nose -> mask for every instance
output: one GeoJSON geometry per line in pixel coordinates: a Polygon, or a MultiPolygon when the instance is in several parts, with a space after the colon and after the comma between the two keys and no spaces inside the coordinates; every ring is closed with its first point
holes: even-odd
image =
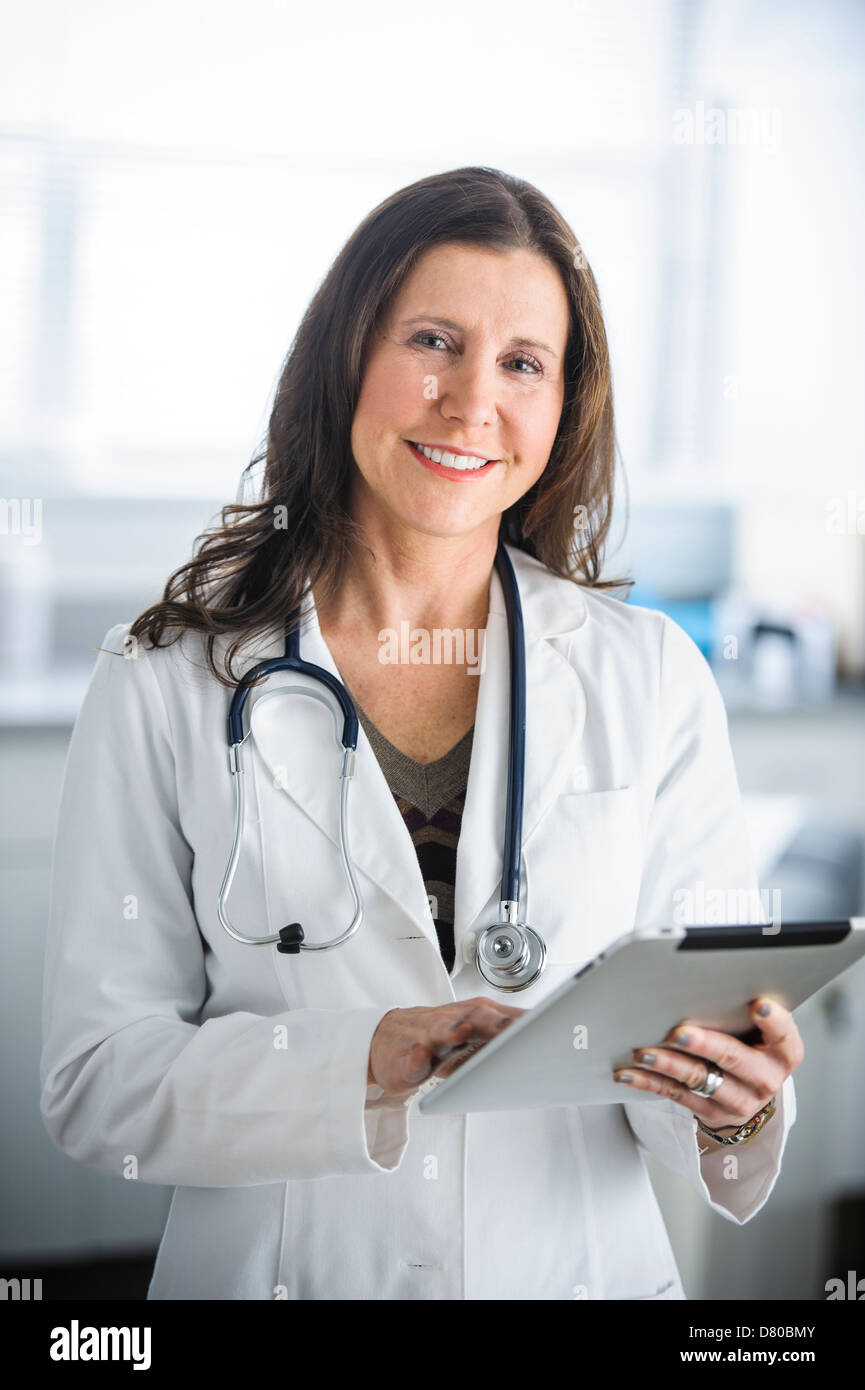
{"type": "Polygon", "coordinates": [[[441,412],[444,418],[460,422],[466,429],[475,429],[487,424],[494,425],[498,417],[497,386],[498,365],[495,356],[479,348],[472,350],[466,349],[456,367],[448,372],[446,387],[439,400],[441,412]]]}

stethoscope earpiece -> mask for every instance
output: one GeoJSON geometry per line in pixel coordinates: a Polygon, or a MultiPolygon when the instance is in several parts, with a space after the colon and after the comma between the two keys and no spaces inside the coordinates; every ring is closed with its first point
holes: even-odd
{"type": "Polygon", "coordinates": [[[279,943],[276,948],[279,953],[290,954],[299,954],[304,937],[303,929],[299,921],[283,927],[279,933],[279,943]]]}

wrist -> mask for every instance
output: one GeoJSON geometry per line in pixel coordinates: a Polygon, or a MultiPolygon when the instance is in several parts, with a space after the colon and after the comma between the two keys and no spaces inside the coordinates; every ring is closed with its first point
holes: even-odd
{"type": "Polygon", "coordinates": [[[700,1156],[720,1148],[744,1144],[761,1131],[775,1113],[777,1097],[772,1097],[769,1102],[760,1109],[749,1120],[738,1126],[733,1125],[713,1129],[707,1125],[697,1116],[698,1133],[706,1137],[710,1143],[701,1148],[698,1138],[698,1149],[700,1156]]]}
{"type": "Polygon", "coordinates": [[[697,1117],[700,1130],[709,1137],[711,1137],[716,1134],[723,1136],[736,1131],[740,1126],[733,1124],[717,1127],[708,1125],[698,1117],[697,1117]]]}

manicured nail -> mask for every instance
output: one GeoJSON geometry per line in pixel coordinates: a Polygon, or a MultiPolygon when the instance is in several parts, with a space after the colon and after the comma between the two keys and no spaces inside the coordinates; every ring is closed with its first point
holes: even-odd
{"type": "Polygon", "coordinates": [[[646,1053],[636,1059],[641,1063],[650,1066],[655,1065],[657,1061],[656,1055],[651,1053],[646,1053]]]}
{"type": "Polygon", "coordinates": [[[766,1017],[771,1011],[771,1006],[768,1002],[764,1001],[757,1010],[758,1017],[766,1017]]]}
{"type": "Polygon", "coordinates": [[[691,1043],[691,1035],[686,1031],[682,1032],[677,1032],[673,1040],[676,1045],[687,1046],[691,1043]]]}
{"type": "Polygon", "coordinates": [[[626,1073],[614,1076],[614,1081],[626,1084],[631,1084],[634,1078],[629,1074],[626,1073]]]}
{"type": "Polygon", "coordinates": [[[505,1017],[499,1021],[497,1025],[497,1029],[500,1029],[506,1026],[513,1021],[509,1018],[505,1017]]]}

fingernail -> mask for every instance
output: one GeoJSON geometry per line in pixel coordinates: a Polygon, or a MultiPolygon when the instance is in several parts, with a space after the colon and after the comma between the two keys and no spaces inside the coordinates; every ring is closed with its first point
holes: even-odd
{"type": "Polygon", "coordinates": [[[643,1064],[651,1066],[656,1064],[657,1058],[655,1054],[650,1053],[646,1053],[638,1057],[638,1061],[643,1064]]]}
{"type": "Polygon", "coordinates": [[[633,1080],[632,1075],[626,1073],[614,1076],[614,1081],[626,1084],[631,1084],[633,1080]]]}
{"type": "Polygon", "coordinates": [[[676,1033],[673,1039],[674,1043],[679,1045],[686,1046],[691,1042],[691,1035],[686,1031],[676,1033]]]}
{"type": "Polygon", "coordinates": [[[452,1025],[450,1031],[453,1032],[458,1031],[463,1025],[464,1019],[452,1025]]]}
{"type": "Polygon", "coordinates": [[[499,1021],[497,1025],[497,1029],[500,1029],[508,1025],[512,1020],[506,1017],[499,1021]]]}
{"type": "Polygon", "coordinates": [[[766,1017],[771,1011],[771,1005],[767,1002],[764,1001],[757,1010],[758,1017],[766,1017]]]}

